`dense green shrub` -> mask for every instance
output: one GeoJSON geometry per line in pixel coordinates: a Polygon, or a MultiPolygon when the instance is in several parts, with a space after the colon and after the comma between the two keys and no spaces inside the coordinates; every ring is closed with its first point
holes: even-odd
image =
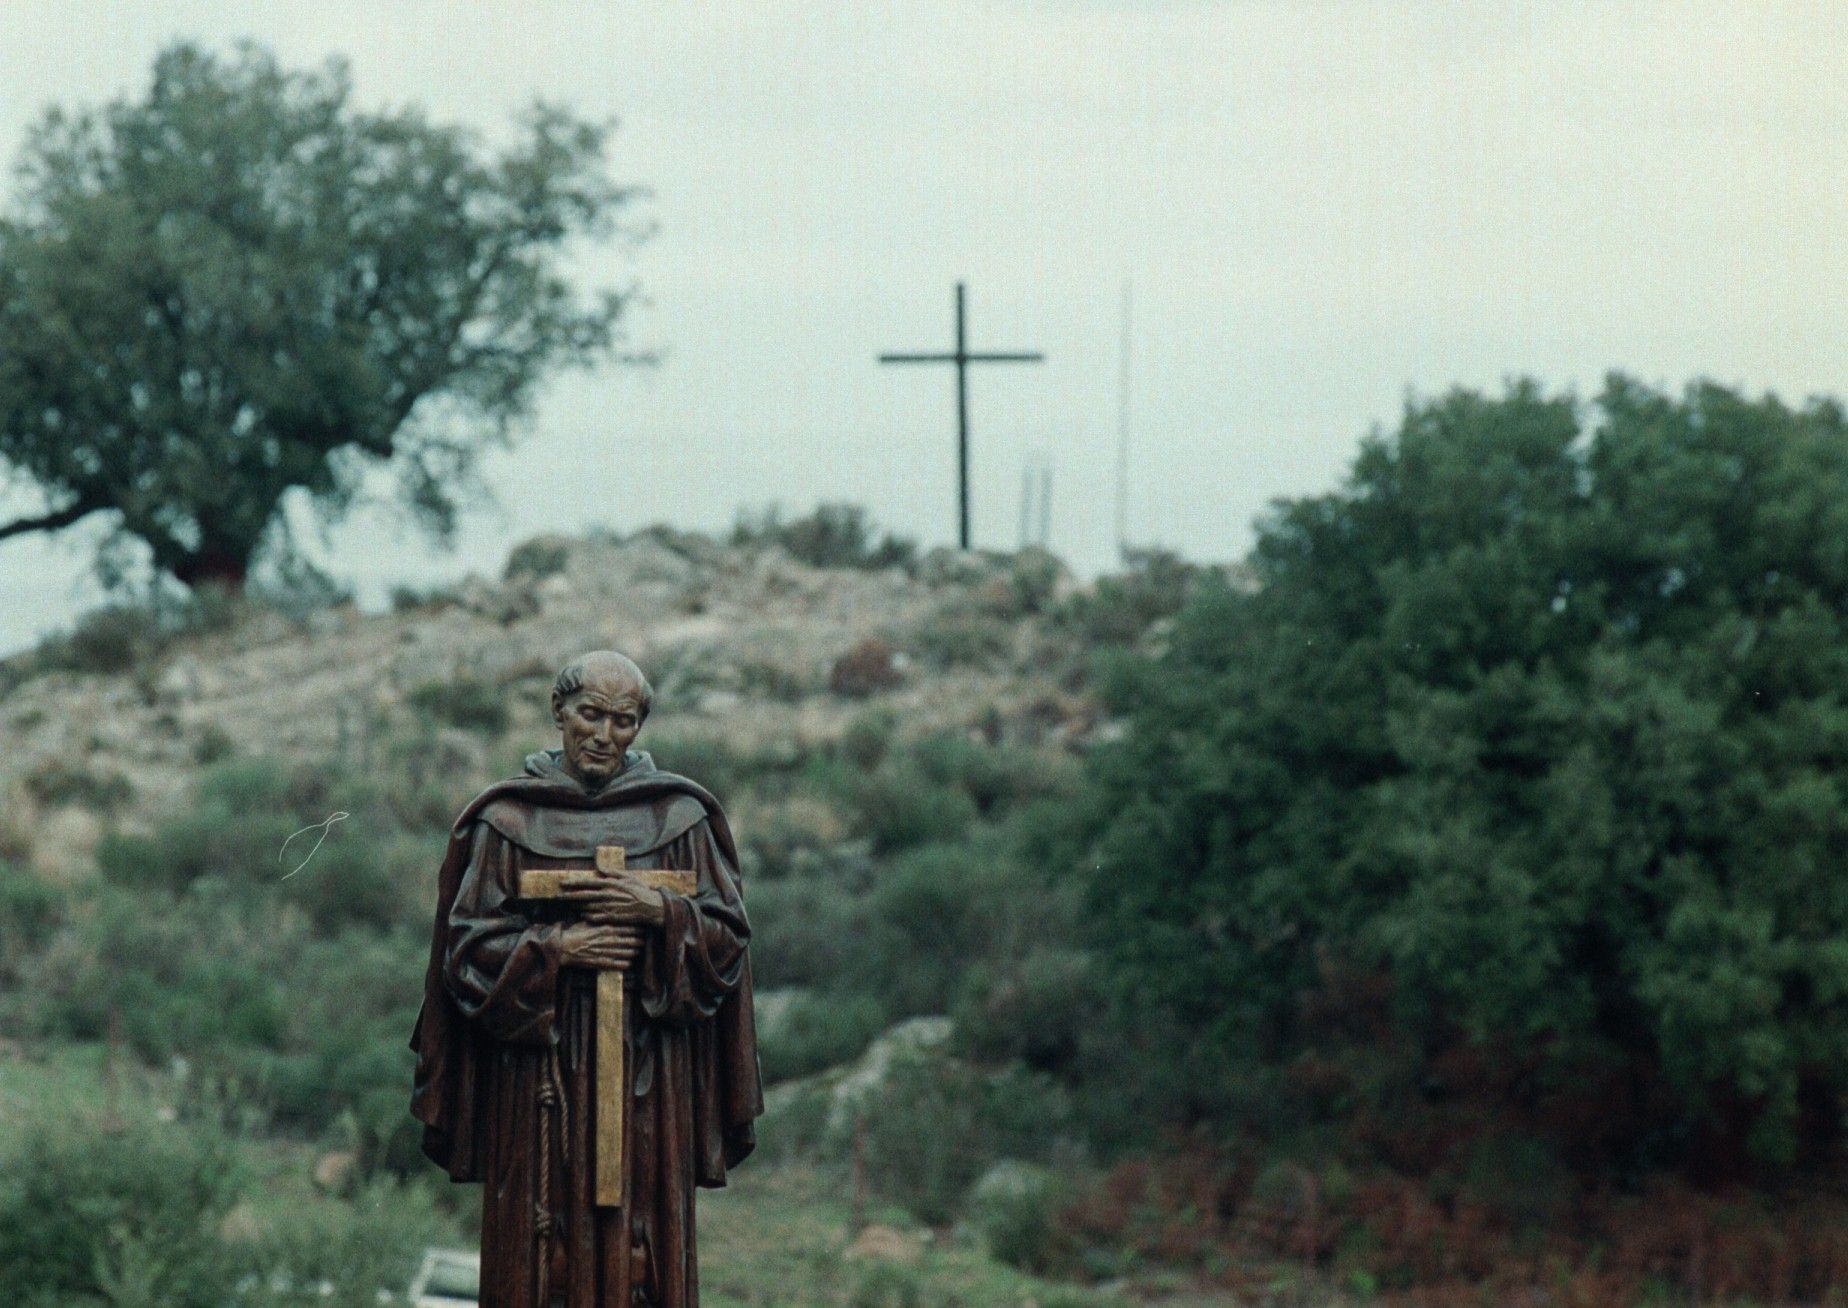
{"type": "Polygon", "coordinates": [[[24,1136],[24,1144],[0,1166],[0,1260],[11,1300],[46,1304],[78,1302],[161,1305],[165,1308],[224,1308],[238,1272],[216,1229],[237,1197],[240,1182],[225,1145],[177,1126],[105,1133],[72,1124],[44,1124],[24,1136]]]}
{"type": "Polygon", "coordinates": [[[991,817],[1026,800],[1045,797],[1068,789],[1074,780],[1063,761],[1022,749],[988,745],[964,733],[938,732],[919,740],[910,750],[910,758],[925,775],[938,784],[955,786],[968,795],[982,815],[991,817]]]}
{"type": "Polygon", "coordinates": [[[777,878],[796,875],[848,876],[847,865],[859,863],[854,851],[843,844],[848,828],[845,820],[829,802],[808,793],[800,793],[761,801],[733,814],[746,876],[754,883],[762,876],[777,878]]]}
{"type": "Polygon", "coordinates": [[[872,773],[838,772],[828,775],[826,784],[841,796],[856,831],[870,838],[875,853],[885,855],[929,842],[962,839],[978,816],[976,805],[962,789],[934,782],[921,768],[903,761],[889,764],[872,773]]]}
{"type": "Polygon", "coordinates": [[[415,1156],[413,1124],[405,1110],[406,1040],[420,1004],[428,935],[408,930],[394,935],[353,931],[303,944],[285,967],[292,997],[275,1054],[246,1062],[253,1088],[281,1126],[320,1132],[344,1115],[349,1119],[363,1166],[400,1166],[415,1156]]]}
{"type": "Polygon", "coordinates": [[[458,1243],[455,1225],[434,1206],[429,1188],[378,1178],[363,1185],[346,1203],[306,1205],[241,1247],[232,1246],[239,1262],[251,1270],[239,1301],[258,1308],[378,1308],[387,1293],[400,1296],[413,1277],[427,1247],[458,1243]]]}
{"type": "Polygon", "coordinates": [[[68,632],[47,638],[34,652],[31,661],[35,670],[53,671],[62,670],[98,674],[126,674],[158,652],[170,637],[155,611],[145,604],[113,603],[86,612],[68,632]]]}
{"type": "Polygon", "coordinates": [[[765,1111],[757,1123],[758,1153],[765,1161],[776,1164],[799,1160],[809,1162],[832,1156],[829,1127],[832,1113],[832,1096],[829,1088],[811,1079],[784,1083],[770,1088],[766,1094],[765,1111]]]}
{"type": "Polygon", "coordinates": [[[1090,589],[1077,592],[1053,612],[1054,625],[1087,646],[1101,647],[1130,645],[1142,638],[1155,623],[1178,612],[1193,594],[1201,578],[1201,570],[1166,550],[1130,550],[1123,573],[1100,577],[1090,589]]]}
{"type": "Polygon", "coordinates": [[[819,679],[804,671],[770,659],[746,659],[737,666],[737,674],[741,693],[753,701],[768,700],[794,704],[820,687],[819,679]]]}
{"type": "Polygon", "coordinates": [[[865,891],[820,878],[765,879],[747,887],[747,905],[753,931],[750,949],[755,982],[764,988],[832,986],[846,977],[858,975],[847,970],[857,955],[865,912],[865,891]]]}
{"type": "Polygon", "coordinates": [[[936,843],[911,850],[882,869],[865,904],[864,917],[851,941],[850,964],[859,984],[881,994],[893,1015],[947,1013],[965,970],[1007,938],[1009,918],[1004,902],[1007,867],[997,841],[977,844],[936,843]]]}
{"type": "Polygon", "coordinates": [[[874,996],[865,994],[804,992],[793,999],[789,1010],[777,1024],[773,1035],[768,1031],[760,1031],[760,1049],[765,1080],[772,1084],[805,1076],[845,1063],[861,1053],[888,1022],[884,1005],[874,996]]]}
{"type": "MultiPolygon", "coordinates": [[[[31,870],[0,858],[0,993],[10,992],[12,985],[24,979],[28,971],[28,960],[60,927],[68,907],[69,892],[37,875],[31,870]]],[[[11,1003],[0,1000],[0,1019],[12,1008],[11,1003]]]]}
{"type": "Polygon", "coordinates": [[[847,725],[839,745],[839,753],[851,766],[868,771],[876,768],[884,761],[896,735],[898,724],[897,714],[886,708],[873,708],[856,713],[847,725]]]}
{"type": "Polygon", "coordinates": [[[417,921],[426,907],[428,875],[441,857],[441,830],[452,812],[451,801],[408,786],[374,790],[363,774],[341,777],[329,768],[285,765],[268,758],[248,758],[216,764],[203,773],[190,804],[166,817],[147,834],[109,834],[98,844],[97,861],[106,879],[119,885],[180,891],[202,884],[211,896],[289,903],[301,908],[319,928],[332,930],[355,924],[383,928],[417,921]],[[410,834],[406,825],[422,826],[427,834],[410,834]]]}
{"type": "Polygon", "coordinates": [[[432,611],[454,606],[460,602],[460,592],[454,584],[436,584],[423,587],[401,584],[392,586],[388,593],[388,600],[392,613],[411,613],[427,610],[432,611]]]}
{"type": "Polygon", "coordinates": [[[795,558],[814,567],[876,569],[911,566],[916,556],[915,542],[888,534],[875,539],[875,530],[862,507],[846,504],[821,504],[808,516],[786,520],[774,504],[756,513],[740,513],[730,539],[734,546],[779,545],[795,558]]]}
{"type": "Polygon", "coordinates": [[[745,749],[719,736],[664,734],[645,729],[635,747],[648,752],[659,768],[689,777],[714,793],[723,803],[747,788],[756,787],[783,773],[795,770],[803,761],[799,751],[793,750],[781,754],[745,749]]]}
{"type": "Polygon", "coordinates": [[[1056,911],[1050,904],[1042,920],[1045,928],[1023,953],[980,958],[972,963],[959,987],[953,1010],[962,1047],[988,1062],[1019,1061],[1035,1069],[1062,1074],[1074,1071],[1086,1042],[1101,1025],[1107,1007],[1092,955],[1065,943],[1056,911]]]}
{"type": "Polygon", "coordinates": [[[969,977],[991,964],[1000,970],[1017,950],[1060,929],[1063,914],[1020,861],[1006,835],[987,831],[969,842],[936,842],[910,849],[879,866],[868,883],[807,877],[763,881],[750,889],[755,974],[766,988],[793,986],[873,997],[889,1017],[947,1013],[969,977]]]}
{"type": "Polygon", "coordinates": [[[563,573],[570,561],[571,546],[568,541],[553,537],[539,537],[522,543],[511,550],[503,574],[507,581],[538,581],[563,573]]]}
{"type": "Polygon", "coordinates": [[[254,1182],[222,1135],[175,1124],[108,1131],[61,1122],[32,1124],[22,1145],[0,1164],[0,1262],[9,1302],[36,1305],[99,1304],[169,1308],[220,1308],[233,1303],[263,1308],[301,1308],[313,1304],[368,1308],[407,1285],[425,1246],[455,1240],[454,1224],[434,1207],[428,1188],[385,1181],[367,1182],[347,1202],[292,1205],[285,1218],[228,1236],[225,1220],[254,1182]]]}
{"type": "Polygon", "coordinates": [[[245,1107],[295,1131],[326,1132],[342,1122],[368,1167],[408,1168],[416,1155],[403,1106],[404,1041],[415,1015],[427,942],[431,878],[442,849],[442,829],[407,830],[394,808],[406,794],[372,789],[365,777],[253,758],[221,763],[203,773],[190,802],[144,835],[106,837],[97,848],[104,884],[59,930],[39,932],[34,988],[15,1006],[24,1029],[89,1040],[106,1032],[113,1009],[131,1046],[151,1061],[185,1055],[206,1082],[224,1088],[245,1107]]]}
{"type": "Polygon", "coordinates": [[[1010,1162],[997,1166],[984,1175],[971,1192],[966,1203],[970,1225],[980,1234],[991,1255],[1003,1262],[1034,1274],[1045,1275],[1069,1271],[1075,1259],[1074,1236],[1059,1223],[1060,1210],[1073,1199],[1070,1185],[1052,1168],[1010,1162]]]}
{"type": "Polygon", "coordinates": [[[983,588],[982,597],[985,608],[996,616],[1011,620],[1044,612],[1049,608],[1062,582],[1068,574],[1056,556],[1043,548],[1027,547],[1011,556],[1004,571],[983,588]]]}
{"type": "Polygon", "coordinates": [[[918,629],[915,638],[916,651],[932,664],[941,668],[986,668],[1007,656],[1013,648],[1014,630],[1012,623],[958,602],[941,610],[918,629]]]}
{"type": "Polygon", "coordinates": [[[507,729],[509,720],[505,690],[490,683],[466,677],[457,676],[424,683],[412,689],[406,696],[407,704],[430,715],[446,725],[497,737],[507,729]]]}
{"type": "Polygon", "coordinates": [[[1259,527],[1254,594],[1205,585],[1178,620],[1164,655],[1120,664],[1110,694],[1130,725],[1124,740],[1096,753],[1090,792],[1070,807],[1073,840],[1048,867],[1086,875],[1099,946],[1118,994],[1177,1023],[1227,1066],[1285,1059],[1300,1050],[1302,1007],[1341,974],[1386,978],[1403,1039],[1436,1051],[1461,1040],[1530,1068],[1529,1093],[1561,1088],[1593,1068],[1621,1068],[1640,1087],[1618,1136],[1652,1149],[1676,1138],[1745,1141],[1760,1160],[1797,1159],[1802,1129],[1818,1147],[1838,1138],[1839,1107],[1848,1083],[1848,898],[1841,890],[1848,805],[1848,422],[1831,402],[1796,409],[1699,384],[1678,400],[1614,377],[1592,411],[1520,383],[1497,400],[1463,392],[1409,407],[1397,434],[1369,439],[1339,492],[1282,504],[1259,527]]]}
{"type": "Polygon", "coordinates": [[[996,1158],[1047,1160],[1070,1125],[1070,1112],[1063,1093],[1048,1080],[1016,1070],[989,1072],[924,1051],[896,1052],[880,1093],[863,1108],[866,1168],[871,1184],[925,1222],[942,1225],[953,1216],[970,1185],[996,1158]]]}
{"type": "Polygon", "coordinates": [[[104,815],[115,814],[133,799],[133,785],[122,774],[103,768],[70,764],[59,760],[53,760],[34,769],[25,779],[26,790],[39,802],[48,806],[76,806],[104,815]]]}
{"type": "Polygon", "coordinates": [[[242,1048],[278,1048],[283,1038],[287,1014],[286,975],[279,965],[301,946],[301,929],[239,904],[212,882],[202,882],[197,890],[177,897],[161,890],[103,888],[53,942],[39,965],[29,1004],[33,1026],[42,1033],[85,1039],[100,1039],[108,1030],[112,1008],[130,1045],[146,1058],[162,1062],[177,1053],[202,1058],[225,1057],[242,1048]]]}
{"type": "Polygon", "coordinates": [[[245,902],[209,880],[180,896],[148,888],[129,892],[107,887],[50,942],[35,967],[33,990],[21,999],[21,1025],[38,1034],[96,1040],[108,1033],[112,1009],[128,1045],[151,1063],[187,1058],[201,1084],[225,1092],[243,1108],[288,1130],[318,1135],[344,1123],[366,1169],[411,1170],[417,1165],[413,1125],[404,1110],[405,1040],[417,1013],[428,937],[423,930],[342,930],[316,937],[301,916],[277,916],[261,902],[245,902]]]}

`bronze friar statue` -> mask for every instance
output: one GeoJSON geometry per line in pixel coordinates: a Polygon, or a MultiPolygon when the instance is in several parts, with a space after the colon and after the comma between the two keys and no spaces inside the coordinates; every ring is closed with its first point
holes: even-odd
{"type": "Polygon", "coordinates": [[[696,782],[657,769],[646,753],[630,749],[650,710],[651,688],[634,662],[600,650],[574,660],[558,674],[551,700],[563,747],[530,755],[523,776],[493,784],[469,803],[455,823],[441,871],[422,1011],[411,1041],[418,1057],[411,1110],[424,1127],[423,1150],[455,1180],[483,1182],[481,1305],[485,1308],[696,1308],[695,1187],[723,1185],[727,1171],[752,1151],[762,1095],[753,1021],[747,923],[733,838],[719,802],[696,782]]]}

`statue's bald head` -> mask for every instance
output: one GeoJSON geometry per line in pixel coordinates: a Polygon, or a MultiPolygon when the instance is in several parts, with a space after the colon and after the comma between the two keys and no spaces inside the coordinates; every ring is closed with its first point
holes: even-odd
{"type": "Polygon", "coordinates": [[[614,651],[598,650],[571,660],[556,676],[551,699],[554,720],[560,729],[564,768],[586,785],[600,786],[623,768],[627,751],[651,708],[652,690],[636,663],[614,651]]]}
{"type": "Polygon", "coordinates": [[[645,719],[652,705],[652,688],[638,665],[620,652],[605,649],[587,652],[572,659],[558,672],[552,692],[552,702],[555,710],[581,690],[594,690],[598,696],[612,702],[627,698],[635,704],[640,718],[645,719]]]}

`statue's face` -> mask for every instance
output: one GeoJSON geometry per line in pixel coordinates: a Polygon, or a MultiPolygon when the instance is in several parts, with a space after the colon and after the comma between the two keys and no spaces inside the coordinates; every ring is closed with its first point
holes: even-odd
{"type": "Polygon", "coordinates": [[[579,690],[553,705],[554,719],[561,731],[564,768],[583,783],[598,784],[606,781],[620,769],[625,754],[640,730],[643,712],[639,686],[625,676],[591,674],[579,690]]]}

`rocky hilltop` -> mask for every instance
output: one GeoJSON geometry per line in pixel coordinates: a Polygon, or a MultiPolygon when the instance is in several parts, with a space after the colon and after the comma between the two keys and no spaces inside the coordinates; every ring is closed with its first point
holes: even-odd
{"type": "Polygon", "coordinates": [[[57,878],[80,875],[102,830],[140,828],[180,799],[201,767],[232,752],[346,760],[369,767],[374,742],[427,728],[426,748],[457,775],[508,770],[524,750],[550,741],[546,699],[557,664],[580,649],[611,645],[632,654],[651,675],[658,710],[641,742],[706,738],[754,750],[828,742],[872,704],[888,709],[904,730],[968,729],[996,742],[1083,748],[1099,718],[1079,674],[1081,637],[1056,619],[1087,593],[1051,555],[935,553],[899,566],[810,566],[775,543],[731,544],[657,527],[624,538],[545,536],[517,547],[498,581],[476,577],[440,592],[399,596],[390,613],[365,614],[345,602],[293,612],[251,602],[221,605],[211,620],[156,638],[157,614],[114,609],[107,625],[0,663],[0,855],[57,878]]]}

